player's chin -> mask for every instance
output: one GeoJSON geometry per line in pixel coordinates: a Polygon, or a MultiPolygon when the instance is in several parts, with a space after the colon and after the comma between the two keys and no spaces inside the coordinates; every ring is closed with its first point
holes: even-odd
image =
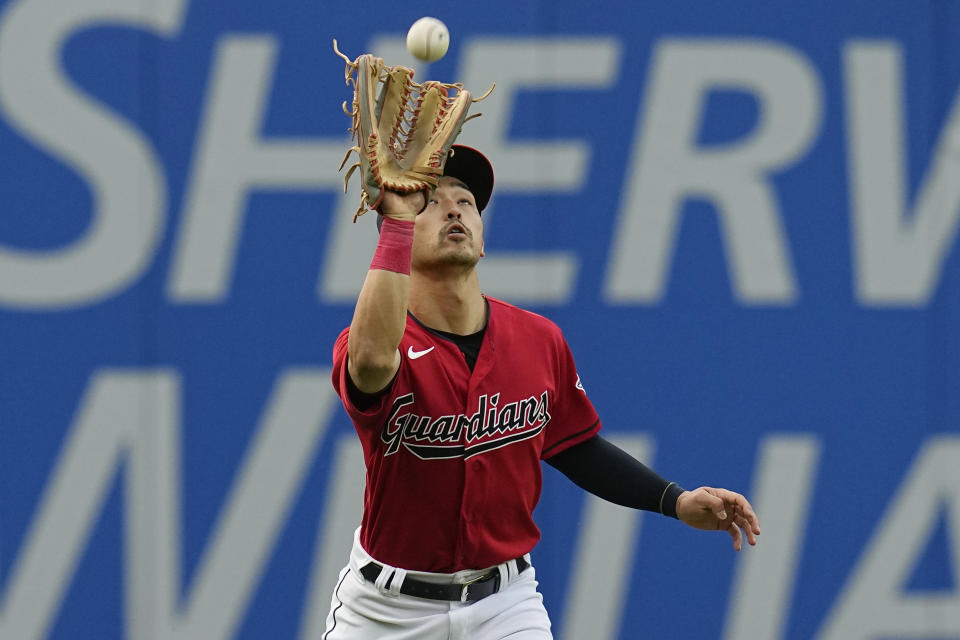
{"type": "Polygon", "coordinates": [[[442,264],[449,266],[454,266],[471,267],[476,265],[479,260],[479,253],[472,247],[464,245],[452,247],[443,247],[436,255],[437,261],[442,264]]]}

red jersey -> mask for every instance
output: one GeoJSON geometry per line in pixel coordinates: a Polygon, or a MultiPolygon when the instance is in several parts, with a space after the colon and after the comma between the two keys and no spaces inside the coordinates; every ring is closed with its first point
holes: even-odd
{"type": "Polygon", "coordinates": [[[522,555],[533,548],[541,535],[531,516],[540,496],[542,480],[540,461],[594,436],[601,427],[598,415],[582,388],[572,355],[558,327],[548,319],[489,297],[489,318],[479,353],[472,373],[457,345],[427,328],[409,315],[400,345],[401,361],[395,380],[375,406],[362,410],[353,405],[346,387],[348,328],[341,333],[334,346],[332,381],[360,437],[366,465],[366,487],[360,542],[370,555],[387,564],[411,570],[451,573],[458,570],[485,568],[522,555]]]}

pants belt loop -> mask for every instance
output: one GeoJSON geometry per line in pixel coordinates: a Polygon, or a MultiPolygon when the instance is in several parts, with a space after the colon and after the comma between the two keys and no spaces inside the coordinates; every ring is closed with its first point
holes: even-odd
{"type": "Polygon", "coordinates": [[[393,578],[388,587],[389,594],[395,596],[399,596],[401,587],[407,575],[407,570],[400,568],[394,568],[393,578]]]}
{"type": "Polygon", "coordinates": [[[511,572],[510,567],[514,562],[510,561],[498,565],[497,570],[498,570],[500,579],[499,583],[498,592],[504,591],[514,578],[513,572],[511,572]]]}
{"type": "Polygon", "coordinates": [[[383,565],[381,570],[375,581],[375,586],[380,593],[386,596],[396,596],[400,592],[394,593],[391,587],[394,578],[393,569],[383,565]]]}

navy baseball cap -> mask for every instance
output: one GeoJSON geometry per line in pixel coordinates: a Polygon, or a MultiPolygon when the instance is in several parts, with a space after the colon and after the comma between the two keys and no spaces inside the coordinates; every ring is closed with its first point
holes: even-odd
{"type": "Polygon", "coordinates": [[[452,145],[451,153],[446,162],[443,175],[461,180],[469,189],[474,196],[478,210],[482,212],[489,202],[494,184],[494,175],[492,166],[488,159],[480,152],[474,148],[463,145],[452,145]]]}
{"type": "MultiPolygon", "coordinates": [[[[480,152],[474,148],[463,145],[453,145],[444,168],[444,176],[456,178],[464,183],[474,196],[478,211],[482,213],[489,202],[492,193],[494,182],[494,175],[492,166],[488,159],[480,152]]],[[[377,228],[381,228],[383,221],[383,215],[378,215],[377,228]]]]}

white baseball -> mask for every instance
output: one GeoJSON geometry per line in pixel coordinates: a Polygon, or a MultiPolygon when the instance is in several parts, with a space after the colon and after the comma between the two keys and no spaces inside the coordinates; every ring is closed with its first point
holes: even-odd
{"type": "Polygon", "coordinates": [[[433,17],[424,17],[417,20],[410,28],[407,34],[406,43],[408,49],[413,56],[421,61],[432,62],[438,60],[444,56],[448,49],[449,43],[449,33],[445,23],[433,17]]]}

